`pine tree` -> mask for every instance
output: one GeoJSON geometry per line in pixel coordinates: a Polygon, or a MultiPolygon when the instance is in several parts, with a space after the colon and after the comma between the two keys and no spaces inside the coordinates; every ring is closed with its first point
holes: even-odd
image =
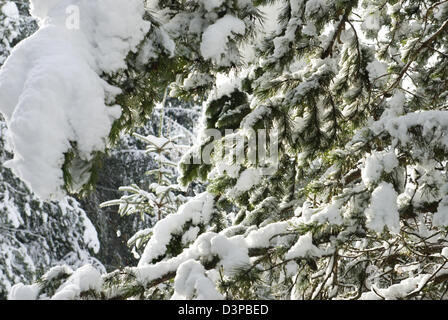
{"type": "MultiPolygon", "coordinates": [[[[152,26],[142,39],[141,45],[126,57],[126,68],[115,74],[103,76],[109,83],[124,90],[114,98],[124,112],[112,127],[111,138],[123,129],[137,125],[163,97],[167,84],[172,87],[170,95],[203,103],[202,130],[195,144],[180,163],[181,175],[179,182],[185,185],[202,179],[208,190],[193,197],[155,225],[137,267],[128,267],[103,276],[87,277],[92,281],[69,297],[77,298],[297,299],[446,299],[448,261],[447,236],[448,215],[446,161],[447,98],[448,88],[447,77],[448,5],[446,1],[307,0],[251,1],[158,1],[148,1],[143,17],[152,26]],[[254,133],[263,130],[278,148],[276,171],[264,175],[270,155],[252,157],[254,133]],[[282,6],[276,29],[271,33],[261,33],[262,8],[274,2],[282,6]],[[248,157],[238,162],[234,153],[222,158],[222,151],[229,143],[248,157]],[[191,163],[191,159],[201,159],[210,146],[214,146],[210,162],[191,163]],[[255,55],[243,58],[244,45],[255,48],[255,55]],[[217,138],[206,134],[212,129],[221,136],[217,138]]],[[[27,287],[14,287],[11,297],[19,297],[18,289],[35,297],[53,296],[52,286],[46,283],[27,287]]],[[[68,275],[68,284],[94,270],[86,268],[68,275]]],[[[54,297],[66,296],[63,283],[54,297]]]]}

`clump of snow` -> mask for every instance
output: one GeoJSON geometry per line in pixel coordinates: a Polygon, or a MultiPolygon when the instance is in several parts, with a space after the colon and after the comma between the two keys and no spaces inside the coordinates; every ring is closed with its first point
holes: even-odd
{"type": "Polygon", "coordinates": [[[312,233],[308,232],[307,234],[300,236],[298,240],[289,250],[286,254],[284,258],[288,260],[305,257],[320,257],[327,252],[319,248],[312,243],[312,233]]]}
{"type": "Polygon", "coordinates": [[[186,244],[195,240],[196,240],[199,233],[200,229],[198,226],[194,226],[187,230],[182,236],[182,243],[185,244],[186,244]]]}
{"type": "Polygon", "coordinates": [[[400,226],[397,202],[397,194],[392,185],[386,182],[382,182],[373,192],[371,202],[368,208],[366,209],[365,214],[367,218],[366,226],[371,229],[379,233],[382,232],[386,226],[390,232],[398,234],[400,230],[400,226]]]}
{"type": "Polygon", "coordinates": [[[8,300],[36,300],[38,297],[40,289],[39,285],[35,284],[31,285],[24,285],[23,283],[19,283],[19,284],[14,285],[11,289],[8,296],[8,300]]]}
{"type": "Polygon", "coordinates": [[[380,20],[381,22],[381,13],[376,6],[372,6],[365,10],[362,18],[363,18],[362,28],[367,30],[378,31],[381,27],[380,20]]]}
{"type": "Polygon", "coordinates": [[[181,206],[180,207],[177,213],[169,215],[165,218],[161,220],[154,226],[152,238],[149,241],[146,246],[143,254],[139,262],[139,266],[144,265],[164,254],[168,245],[171,240],[173,235],[182,231],[184,225],[190,220],[195,226],[201,223],[206,224],[210,219],[214,204],[214,200],[212,195],[206,192],[204,192],[181,206]]]}
{"type": "Polygon", "coordinates": [[[246,242],[249,248],[265,248],[270,246],[272,240],[275,236],[280,234],[286,232],[287,229],[290,223],[286,221],[282,221],[280,222],[272,223],[265,226],[259,229],[251,231],[246,238],[246,242]]]}
{"type": "Polygon", "coordinates": [[[206,59],[211,59],[219,65],[225,66],[230,64],[234,60],[228,52],[227,47],[229,41],[234,38],[233,34],[243,35],[245,32],[245,23],[233,15],[227,14],[208,27],[203,34],[200,49],[202,56],[206,59]]]}
{"type": "MultiPolygon", "coordinates": [[[[61,199],[64,195],[62,165],[64,161],[64,154],[75,144],[79,158],[84,161],[89,161],[95,151],[104,151],[107,145],[107,138],[113,122],[121,115],[120,106],[109,106],[120,90],[107,84],[99,75],[106,73],[112,73],[126,67],[125,58],[129,52],[135,50],[149,28],[149,24],[143,20],[144,9],[142,0],[123,1],[119,0],[80,1],[76,0],[62,1],[35,0],[31,2],[33,15],[40,19],[40,28],[35,34],[18,45],[0,71],[0,111],[5,116],[9,130],[8,138],[14,153],[14,158],[6,163],[39,197],[46,199],[61,199]],[[68,28],[66,24],[66,9],[68,5],[75,5],[79,8],[81,18],[79,28],[68,28]]],[[[83,175],[80,182],[85,183],[88,177],[83,175]]]]}
{"type": "Polygon", "coordinates": [[[341,204],[336,201],[325,207],[317,213],[313,214],[310,218],[309,223],[316,222],[320,223],[327,222],[334,225],[340,225],[342,222],[342,217],[340,211],[340,205],[341,204]]]}
{"type": "Polygon", "coordinates": [[[5,3],[1,8],[2,13],[7,17],[14,19],[20,18],[19,17],[19,11],[16,4],[14,2],[10,1],[9,1],[5,3]]]}
{"type": "Polygon", "coordinates": [[[232,93],[238,90],[241,90],[241,79],[233,74],[229,75],[222,74],[221,72],[216,75],[216,86],[212,92],[209,100],[214,99],[212,100],[217,100],[224,96],[230,97],[232,93]]]}
{"type": "Polygon", "coordinates": [[[402,280],[400,283],[392,285],[390,287],[382,289],[377,288],[374,292],[373,288],[372,291],[361,295],[360,300],[374,300],[378,299],[393,300],[402,299],[410,294],[419,290],[428,280],[432,276],[429,274],[422,274],[415,277],[411,277],[407,279],[402,280]]]}
{"type": "Polygon", "coordinates": [[[368,186],[376,182],[380,179],[382,173],[384,172],[389,173],[398,166],[398,159],[393,151],[385,152],[387,151],[379,151],[381,152],[373,151],[365,160],[364,165],[361,170],[361,174],[362,180],[366,186],[368,186]]]}
{"type": "Polygon", "coordinates": [[[58,289],[51,299],[54,300],[73,300],[80,297],[79,296],[81,293],[86,291],[93,290],[99,292],[101,289],[103,281],[100,272],[96,269],[90,265],[85,265],[74,272],[58,289]]]}
{"type": "Polygon", "coordinates": [[[181,264],[191,259],[197,260],[202,259],[206,261],[210,261],[215,257],[219,258],[218,265],[222,266],[226,275],[231,274],[237,269],[249,264],[248,249],[243,236],[236,236],[229,238],[213,232],[207,232],[200,235],[190,247],[177,256],[154,264],[143,264],[141,259],[138,267],[132,269],[139,282],[145,284],[150,282],[178,269],[181,264]]]}
{"type": "MultiPolygon", "coordinates": [[[[98,292],[101,290],[103,281],[100,272],[91,265],[87,264],[74,271],[66,265],[58,266],[51,268],[42,278],[46,281],[50,281],[62,275],[70,275],[60,286],[52,297],[46,297],[55,300],[70,300],[79,299],[81,293],[87,291],[93,290],[98,292]]],[[[26,285],[19,283],[12,287],[9,293],[8,299],[13,300],[36,300],[40,298],[39,295],[41,288],[39,284],[26,285]]]]}
{"type": "Polygon", "coordinates": [[[229,191],[229,195],[233,197],[237,196],[240,194],[250,190],[253,186],[258,184],[261,180],[262,177],[261,170],[257,168],[248,168],[241,173],[234,187],[229,191]]]}
{"type": "Polygon", "coordinates": [[[405,115],[397,117],[385,117],[371,124],[371,129],[375,134],[379,134],[384,131],[388,132],[391,136],[397,140],[402,144],[405,145],[411,141],[409,131],[410,127],[421,126],[422,130],[422,135],[425,137],[430,137],[434,143],[439,143],[448,148],[448,137],[444,133],[448,128],[448,114],[446,111],[432,110],[426,111],[409,113],[405,115]]]}
{"type": "Polygon", "coordinates": [[[238,268],[243,267],[249,265],[248,249],[243,236],[236,236],[229,238],[222,235],[218,235],[210,240],[211,248],[211,253],[217,255],[220,259],[220,265],[222,265],[224,270],[224,274],[231,274],[238,268]]]}
{"type": "Polygon", "coordinates": [[[205,274],[205,268],[198,262],[192,259],[190,259],[181,264],[178,269],[174,281],[175,292],[171,299],[172,300],[223,300],[224,298],[216,289],[215,285],[213,283],[205,274]]]}

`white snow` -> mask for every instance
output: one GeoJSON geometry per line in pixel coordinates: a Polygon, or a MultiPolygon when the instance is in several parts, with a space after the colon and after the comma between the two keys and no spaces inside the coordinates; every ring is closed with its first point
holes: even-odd
{"type": "Polygon", "coordinates": [[[285,256],[285,259],[290,260],[288,259],[293,259],[305,257],[320,257],[327,252],[319,248],[312,243],[312,233],[308,232],[307,234],[300,236],[298,240],[288,251],[285,256]]]}
{"type": "Polygon", "coordinates": [[[321,0],[310,0],[306,2],[305,12],[305,16],[308,18],[312,18],[317,15],[318,17],[320,11],[324,10],[325,6],[325,1],[321,0]]]}
{"type": "Polygon", "coordinates": [[[387,300],[393,300],[400,299],[404,298],[411,293],[420,289],[423,284],[425,284],[428,279],[432,276],[428,274],[422,274],[415,277],[411,277],[403,280],[399,283],[390,286],[390,287],[382,289],[378,288],[374,291],[369,292],[361,294],[360,300],[374,300],[383,298],[387,300]],[[379,293],[377,295],[375,291],[379,293]]]}
{"type": "Polygon", "coordinates": [[[448,148],[448,137],[442,133],[448,129],[448,111],[431,110],[426,111],[409,113],[405,115],[397,117],[385,117],[371,124],[371,128],[374,133],[377,134],[384,131],[388,132],[390,135],[404,145],[410,142],[411,138],[408,132],[409,128],[413,127],[418,125],[422,127],[422,135],[425,137],[429,136],[433,139],[434,143],[439,143],[448,148]]]}
{"type": "Polygon", "coordinates": [[[84,226],[83,239],[85,244],[95,252],[93,253],[98,253],[100,248],[100,243],[98,238],[98,234],[94,226],[88,217],[85,211],[80,207],[80,203],[74,199],[69,197],[66,197],[58,203],[62,211],[62,214],[66,214],[67,210],[73,210],[79,212],[80,218],[84,226]]]}
{"type": "Polygon", "coordinates": [[[366,186],[370,186],[372,184],[376,182],[380,179],[383,172],[390,173],[394,168],[398,166],[398,159],[393,151],[388,152],[384,151],[376,152],[378,151],[374,151],[368,155],[361,170],[361,176],[363,181],[366,186]]]}
{"type": "Polygon", "coordinates": [[[252,187],[256,185],[260,182],[262,177],[261,170],[257,168],[248,168],[241,173],[234,187],[229,191],[229,195],[233,197],[235,197],[244,192],[249,191],[252,187]]]}
{"type": "Polygon", "coordinates": [[[100,272],[96,269],[90,265],[85,265],[74,272],[58,289],[51,299],[54,300],[72,300],[78,298],[81,293],[89,290],[100,291],[102,286],[102,280],[100,272]]]}
{"type": "MultiPolygon", "coordinates": [[[[42,277],[45,281],[49,281],[61,275],[65,274],[69,276],[60,286],[52,297],[46,297],[55,300],[71,300],[78,299],[81,293],[89,290],[100,291],[103,283],[100,272],[91,265],[87,264],[73,272],[71,268],[65,265],[57,266],[52,268],[42,277]]],[[[12,287],[9,293],[8,299],[13,300],[35,300],[43,297],[39,297],[39,293],[41,289],[39,284],[26,285],[19,283],[12,287]]]]}
{"type": "Polygon", "coordinates": [[[164,254],[173,234],[181,232],[183,227],[188,221],[192,221],[193,225],[197,225],[201,223],[207,224],[210,219],[214,203],[213,196],[205,191],[181,206],[180,207],[177,213],[168,215],[167,217],[161,220],[154,226],[153,235],[146,246],[143,254],[139,262],[139,267],[151,262],[154,259],[164,254]]]}
{"type": "Polygon", "coordinates": [[[139,138],[153,146],[154,146],[158,149],[164,149],[169,148],[172,143],[171,144],[170,140],[164,137],[157,137],[153,135],[144,136],[134,133],[134,137],[135,136],[139,138]]]}
{"type": "Polygon", "coordinates": [[[224,270],[224,274],[231,274],[235,272],[237,268],[245,267],[245,266],[249,265],[248,249],[243,236],[236,236],[229,238],[222,235],[218,235],[214,237],[210,240],[211,248],[211,253],[217,255],[220,259],[220,265],[222,265],[224,270]]]}
{"type": "Polygon", "coordinates": [[[312,215],[307,223],[311,223],[315,222],[322,223],[327,222],[334,225],[339,225],[343,222],[342,217],[340,211],[340,203],[337,201],[335,201],[324,207],[323,209],[316,213],[312,215]]]}
{"type": "Polygon", "coordinates": [[[202,56],[206,59],[210,59],[219,65],[229,65],[232,60],[232,56],[226,53],[229,40],[234,38],[233,34],[243,35],[245,32],[245,23],[233,15],[227,14],[208,27],[203,34],[200,49],[202,56]]]}
{"type": "Polygon", "coordinates": [[[367,218],[366,226],[371,229],[379,233],[381,233],[386,226],[390,232],[398,234],[400,230],[399,213],[398,214],[397,197],[398,195],[391,184],[383,181],[373,192],[371,202],[368,208],[366,209],[365,214],[367,218]]]}
{"type": "Polygon", "coordinates": [[[197,239],[200,229],[198,226],[194,226],[187,230],[182,236],[182,244],[187,244],[197,239]]]}
{"type": "Polygon", "coordinates": [[[199,0],[200,3],[201,1],[207,11],[211,11],[219,7],[223,4],[225,0],[199,0]]]}
{"type": "Polygon", "coordinates": [[[171,299],[172,300],[188,300],[192,299],[197,300],[223,300],[224,298],[217,290],[213,283],[205,274],[205,268],[198,262],[192,259],[190,259],[181,264],[178,268],[174,282],[175,293],[171,299]]]}
{"type": "MultiPolygon", "coordinates": [[[[107,84],[99,75],[103,73],[113,73],[126,66],[125,59],[128,53],[136,48],[150,26],[142,19],[144,11],[143,3],[139,0],[122,1],[116,0],[82,1],[84,0],[50,1],[31,1],[33,15],[40,19],[40,29],[32,36],[15,47],[10,57],[0,71],[0,111],[5,116],[9,130],[9,142],[13,148],[14,159],[4,164],[13,170],[36,194],[45,199],[61,199],[65,193],[63,189],[63,176],[61,168],[64,161],[64,154],[71,149],[71,143],[76,143],[78,153],[80,158],[87,161],[91,159],[93,151],[104,151],[107,145],[107,138],[113,122],[122,113],[119,106],[108,106],[120,90],[107,84]],[[80,29],[70,29],[65,26],[66,8],[69,4],[79,6],[81,18],[80,29]]],[[[83,175],[80,182],[84,183],[87,177],[83,175]]]]}
{"type": "Polygon", "coordinates": [[[19,17],[19,11],[15,3],[11,1],[9,1],[5,3],[1,8],[2,13],[7,17],[14,19],[20,18],[19,17]]]}
{"type": "Polygon", "coordinates": [[[24,285],[23,283],[19,283],[19,284],[14,285],[11,289],[8,296],[8,300],[36,300],[38,296],[40,288],[37,284],[29,285],[24,285]]]}
{"type": "Polygon", "coordinates": [[[251,231],[246,238],[246,242],[249,248],[256,248],[269,247],[273,238],[277,235],[281,234],[281,233],[285,232],[290,224],[288,221],[282,221],[280,222],[272,223],[265,226],[259,229],[251,231]]]}
{"type": "Polygon", "coordinates": [[[441,254],[444,258],[448,259],[448,247],[444,247],[441,252],[441,254]]]}
{"type": "Polygon", "coordinates": [[[143,257],[140,261],[138,267],[132,268],[133,272],[136,276],[138,281],[144,284],[148,283],[165,275],[170,272],[175,272],[181,264],[191,259],[197,260],[202,259],[209,261],[215,256],[220,258],[218,265],[223,266],[224,274],[228,275],[234,272],[239,268],[249,264],[248,249],[242,236],[236,236],[229,238],[213,232],[207,232],[200,235],[190,247],[177,256],[154,264],[146,264],[142,263],[143,257]]]}

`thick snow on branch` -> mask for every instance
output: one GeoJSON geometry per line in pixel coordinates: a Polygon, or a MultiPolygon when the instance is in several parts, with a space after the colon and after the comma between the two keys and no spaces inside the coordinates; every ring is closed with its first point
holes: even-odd
{"type": "Polygon", "coordinates": [[[220,65],[231,65],[229,64],[237,59],[237,58],[231,55],[230,52],[226,52],[227,44],[231,38],[233,40],[233,34],[243,35],[245,32],[245,25],[243,21],[229,14],[216,21],[216,23],[208,27],[204,32],[200,50],[202,55],[206,59],[211,59],[220,65]]]}
{"type": "MultiPolygon", "coordinates": [[[[48,281],[65,275],[69,277],[61,284],[52,297],[47,297],[47,299],[51,298],[53,300],[72,300],[79,299],[82,292],[93,290],[93,291],[100,292],[103,282],[100,272],[91,265],[85,265],[74,272],[68,265],[52,267],[42,278],[43,280],[48,281]]],[[[41,287],[38,283],[30,285],[25,285],[20,283],[12,287],[8,298],[11,300],[35,300],[39,298],[41,287]]]]}
{"type": "Polygon", "coordinates": [[[139,266],[147,264],[156,259],[164,254],[174,234],[181,232],[183,227],[187,222],[191,221],[193,225],[203,224],[207,224],[210,220],[214,204],[213,196],[206,192],[197,196],[181,206],[176,214],[172,214],[161,220],[155,225],[152,238],[148,243],[139,262],[139,266]]]}
{"type": "Polygon", "coordinates": [[[95,151],[104,151],[107,144],[107,138],[113,123],[121,114],[120,106],[110,106],[120,90],[107,84],[99,75],[106,73],[112,73],[126,67],[125,58],[129,52],[135,50],[151,25],[143,20],[144,8],[142,0],[100,0],[96,1],[84,0],[32,0],[32,14],[39,19],[40,28],[35,34],[18,45],[7,60],[0,72],[0,112],[6,117],[9,130],[8,139],[15,158],[5,164],[15,172],[39,196],[46,199],[60,199],[64,195],[62,166],[64,162],[64,154],[75,146],[79,157],[88,162],[95,151]]]}
{"type": "Polygon", "coordinates": [[[176,274],[175,280],[175,293],[171,298],[171,300],[185,300],[194,298],[197,300],[223,300],[224,298],[217,290],[213,282],[207,277],[205,268],[198,262],[191,259],[181,264],[176,274]]]}

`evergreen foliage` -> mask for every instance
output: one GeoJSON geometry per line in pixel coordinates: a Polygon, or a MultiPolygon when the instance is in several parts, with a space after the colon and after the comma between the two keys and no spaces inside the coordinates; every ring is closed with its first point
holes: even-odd
{"type": "MultiPolygon", "coordinates": [[[[117,100],[124,112],[111,131],[112,138],[125,128],[134,128],[163,100],[169,84],[171,96],[203,104],[202,128],[195,143],[180,163],[180,183],[186,186],[199,180],[206,183],[207,190],[194,196],[157,222],[151,230],[138,265],[89,279],[71,298],[150,299],[445,299],[448,286],[448,220],[447,139],[448,1],[312,0],[280,0],[276,1],[226,0],[146,1],[146,19],[153,24],[136,54],[131,52],[126,60],[128,68],[104,79],[124,90],[117,100]],[[266,159],[238,162],[231,157],[219,157],[220,149],[232,137],[246,138],[242,149],[247,156],[251,151],[251,132],[266,129],[269,139],[278,141],[278,169],[268,176],[261,173],[266,159]],[[262,32],[263,9],[274,4],[282,6],[273,32],[262,32]],[[211,163],[190,163],[189,159],[201,157],[211,142],[215,147],[211,163]],[[214,140],[205,133],[207,129],[215,129],[223,136],[214,140]],[[244,50],[247,45],[255,51],[244,50]]],[[[134,188],[137,212],[149,211],[155,207],[147,201],[146,191],[134,188]]],[[[41,285],[36,297],[53,296],[45,284],[41,285]]],[[[69,279],[75,279],[93,271],[85,269],[72,273],[69,279]]],[[[64,283],[53,297],[64,296],[64,283]]]]}

